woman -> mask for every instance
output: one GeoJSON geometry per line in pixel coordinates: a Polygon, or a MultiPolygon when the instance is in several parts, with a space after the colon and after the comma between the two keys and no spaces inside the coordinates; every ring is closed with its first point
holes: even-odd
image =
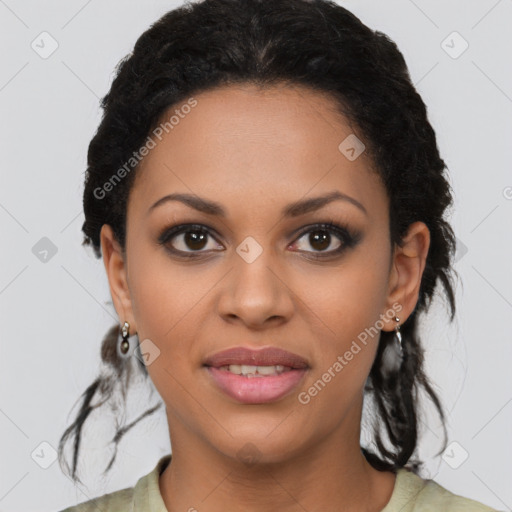
{"type": "MultiPolygon", "coordinates": [[[[85,240],[103,260],[120,325],[113,327],[103,341],[102,357],[114,370],[109,378],[101,377],[86,390],[77,419],[64,434],[58,451],[63,464],[65,443],[74,439],[71,476],[76,479],[81,433],[90,411],[111,399],[116,383],[127,386],[136,371],[150,377],[165,405],[172,451],[133,486],[65,510],[209,511],[226,510],[331,510],[360,511],[493,510],[420,477],[421,461],[417,459],[419,391],[424,389],[444,420],[443,409],[423,370],[423,350],[418,331],[418,316],[427,310],[437,285],[443,286],[454,319],[453,268],[454,234],[444,215],[453,198],[424,104],[411,83],[403,57],[391,39],[368,28],[344,8],[326,0],[205,0],[168,12],[138,39],[132,54],[123,60],[108,95],[103,99],[104,117],[90,145],[84,197],[85,240]],[[374,416],[374,439],[368,446],[360,447],[362,405],[369,404],[374,416]]],[[[127,429],[119,430],[116,445],[127,429]]]]}

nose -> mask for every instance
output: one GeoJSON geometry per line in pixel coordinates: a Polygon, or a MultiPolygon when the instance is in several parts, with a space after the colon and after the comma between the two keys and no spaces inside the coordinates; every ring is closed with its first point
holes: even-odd
{"type": "Polygon", "coordinates": [[[218,302],[218,313],[226,321],[230,323],[239,322],[252,329],[262,329],[267,327],[271,324],[275,326],[287,322],[293,314],[294,308],[293,293],[282,268],[265,255],[271,251],[264,251],[256,260],[249,263],[237,255],[234,259],[234,268],[228,275],[221,290],[218,302]]]}

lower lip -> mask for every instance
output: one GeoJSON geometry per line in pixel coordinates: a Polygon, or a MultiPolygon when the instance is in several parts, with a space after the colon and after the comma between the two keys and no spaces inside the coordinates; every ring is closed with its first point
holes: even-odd
{"type": "Polygon", "coordinates": [[[218,387],[229,396],[239,402],[247,404],[259,404],[273,402],[283,397],[293,390],[300,383],[307,369],[295,369],[284,372],[278,375],[257,377],[247,377],[242,375],[238,375],[215,367],[206,367],[209,373],[213,378],[218,387]]]}

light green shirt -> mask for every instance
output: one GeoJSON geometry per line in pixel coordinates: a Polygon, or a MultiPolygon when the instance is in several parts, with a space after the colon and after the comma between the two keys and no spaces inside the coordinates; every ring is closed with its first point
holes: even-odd
{"type": "MultiPolygon", "coordinates": [[[[398,470],[393,492],[389,502],[381,512],[496,512],[495,510],[476,501],[456,495],[452,493],[432,480],[425,480],[403,468],[398,470]]],[[[139,479],[134,487],[122,489],[66,509],[60,512],[168,512],[166,508],[159,489],[159,477],[170,461],[172,455],[168,454],[162,457],[152,471],[139,479]]]]}

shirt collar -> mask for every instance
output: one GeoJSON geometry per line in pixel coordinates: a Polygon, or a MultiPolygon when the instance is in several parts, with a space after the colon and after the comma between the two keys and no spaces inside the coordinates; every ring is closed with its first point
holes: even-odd
{"type": "MultiPolygon", "coordinates": [[[[134,488],[133,500],[134,510],[138,512],[168,512],[161,494],[159,484],[159,478],[170,462],[171,460],[171,454],[167,454],[159,459],[158,463],[152,471],[138,480],[134,488]]],[[[392,512],[396,510],[403,512],[413,511],[415,500],[425,485],[425,481],[412,472],[404,468],[399,468],[396,475],[395,485],[390,500],[381,512],[392,512]]]]}
{"type": "Polygon", "coordinates": [[[160,458],[155,468],[148,474],[140,478],[137,482],[134,488],[133,500],[134,510],[138,512],[168,512],[162,497],[159,486],[159,478],[171,460],[171,453],[160,458]]]}

